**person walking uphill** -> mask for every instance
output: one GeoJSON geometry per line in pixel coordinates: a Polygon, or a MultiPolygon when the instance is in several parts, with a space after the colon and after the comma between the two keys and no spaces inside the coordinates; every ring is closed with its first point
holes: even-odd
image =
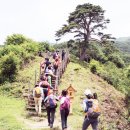
{"type": "Polygon", "coordinates": [[[83,100],[83,106],[85,114],[85,118],[82,126],[82,130],[87,130],[88,126],[91,124],[93,130],[98,130],[97,126],[98,128],[98,117],[100,114],[100,110],[99,105],[97,99],[93,99],[93,96],[90,90],[88,89],[86,90],[85,90],[84,94],[86,95],[86,99],[83,100]]]}
{"type": "Polygon", "coordinates": [[[45,98],[44,103],[45,101],[47,105],[46,106],[47,114],[48,122],[48,126],[50,126],[50,128],[53,128],[53,126],[55,114],[56,109],[57,105],[56,100],[58,100],[58,98],[53,94],[53,90],[51,89],[50,88],[49,95],[45,98]]]}
{"type": "Polygon", "coordinates": [[[67,118],[69,114],[70,110],[70,100],[68,96],[66,95],[68,94],[67,90],[62,90],[61,96],[59,97],[60,101],[60,108],[61,120],[62,130],[67,130],[67,118]]]}
{"type": "Polygon", "coordinates": [[[35,107],[36,113],[40,116],[41,115],[41,111],[42,99],[44,98],[44,94],[42,88],[39,87],[39,84],[36,84],[34,89],[33,90],[33,95],[35,103],[35,107]]]}

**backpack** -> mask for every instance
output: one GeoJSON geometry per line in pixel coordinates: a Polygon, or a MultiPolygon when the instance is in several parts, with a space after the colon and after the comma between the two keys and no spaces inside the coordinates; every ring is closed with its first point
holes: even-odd
{"type": "Polygon", "coordinates": [[[56,99],[55,101],[54,97],[48,97],[48,104],[49,108],[56,108],[57,106],[56,99]]]}
{"type": "Polygon", "coordinates": [[[67,110],[70,111],[70,98],[69,100],[66,96],[65,99],[65,100],[63,104],[62,103],[62,108],[67,110]]]}
{"type": "Polygon", "coordinates": [[[54,63],[54,69],[57,69],[59,64],[58,61],[54,63]]]}
{"type": "Polygon", "coordinates": [[[41,91],[40,87],[36,87],[35,90],[35,96],[36,98],[40,98],[41,96],[41,91]]]}
{"type": "Polygon", "coordinates": [[[98,101],[94,99],[90,99],[92,100],[88,100],[86,103],[87,109],[86,108],[87,116],[90,118],[98,118],[96,117],[100,116],[101,113],[100,110],[98,101]]]}

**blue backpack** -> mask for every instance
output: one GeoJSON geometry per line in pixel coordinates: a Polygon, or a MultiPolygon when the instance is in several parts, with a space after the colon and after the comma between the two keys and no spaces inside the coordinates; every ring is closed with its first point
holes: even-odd
{"type": "Polygon", "coordinates": [[[50,97],[49,96],[48,102],[49,100],[49,107],[52,108],[56,108],[57,106],[56,100],[50,97]]]}

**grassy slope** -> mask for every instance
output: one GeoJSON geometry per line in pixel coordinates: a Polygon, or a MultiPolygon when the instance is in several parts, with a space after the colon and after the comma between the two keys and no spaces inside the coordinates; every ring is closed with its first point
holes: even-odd
{"type": "MultiPolygon", "coordinates": [[[[22,92],[24,88],[33,87],[34,85],[35,74],[35,70],[37,70],[37,78],[39,74],[39,63],[41,60],[42,59],[38,57],[34,60],[36,61],[31,62],[24,70],[19,71],[19,74],[17,78],[17,82],[11,83],[7,83],[2,86],[0,86],[0,130],[23,130],[27,129],[24,127],[26,127],[22,120],[21,119],[22,116],[25,116],[25,110],[24,112],[25,104],[25,100],[21,100],[21,98],[14,98],[14,96],[8,96],[13,94],[17,97],[21,96],[22,92]],[[9,88],[11,89],[8,89],[9,88]],[[7,91],[4,91],[5,90],[7,91]],[[8,91],[10,92],[7,92],[8,91]]],[[[29,130],[28,127],[27,130],[29,130]]]]}
{"type": "MultiPolygon", "coordinates": [[[[82,123],[84,118],[84,114],[83,114],[81,105],[82,101],[82,100],[80,97],[84,96],[84,90],[88,88],[92,90],[93,92],[97,92],[100,104],[101,104],[102,114],[100,118],[100,122],[99,124],[100,130],[117,130],[117,126],[119,128],[121,128],[121,130],[125,130],[125,129],[127,122],[126,118],[127,110],[124,106],[125,106],[124,100],[125,102],[125,96],[114,88],[114,87],[108,84],[103,80],[97,76],[92,74],[89,70],[90,69],[85,68],[81,65],[77,63],[73,63],[71,62],[68,66],[61,80],[61,85],[60,83],[59,89],[61,90],[68,87],[71,84],[77,91],[74,98],[73,105],[73,115],[70,116],[68,121],[70,126],[74,129],[71,130],[81,130],[82,123]]],[[[126,130],[128,130],[127,127],[126,130]]]]}
{"type": "MultiPolygon", "coordinates": [[[[101,104],[102,111],[102,115],[100,119],[100,130],[116,130],[116,124],[119,124],[119,127],[124,126],[126,123],[126,118],[125,120],[127,110],[124,107],[125,103],[124,102],[125,96],[119,92],[115,90],[112,86],[108,85],[107,83],[97,76],[93,75],[89,70],[89,69],[85,68],[77,63],[73,63],[71,62],[68,66],[61,80],[61,83],[59,87],[59,90],[63,90],[61,89],[66,88],[71,84],[77,91],[73,103],[73,115],[69,116],[69,118],[68,122],[71,129],[72,130],[81,130],[81,128],[84,116],[81,105],[82,101],[81,96],[84,96],[83,93],[86,88],[90,88],[93,91],[98,93],[99,100],[102,105],[101,104]]],[[[19,118],[23,112],[25,104],[24,101],[17,99],[9,97],[3,96],[4,95],[0,96],[0,102],[2,102],[0,106],[2,108],[6,108],[4,109],[0,109],[0,130],[20,130],[21,128],[25,129],[23,125],[22,120],[19,120],[19,118]]],[[[35,76],[34,75],[35,70],[37,70],[37,76],[39,73],[39,61],[41,61],[41,58],[37,58],[36,60],[23,70],[19,72],[19,75],[17,80],[18,81],[11,84],[7,84],[13,87],[14,87],[11,92],[16,94],[17,92],[17,96],[19,96],[19,92],[21,92],[23,87],[24,88],[33,87],[34,83],[35,76]]],[[[57,107],[57,114],[56,119],[60,120],[59,110],[57,107]]],[[[8,85],[6,84],[3,86],[5,87],[8,85]]],[[[29,130],[29,127],[26,129],[29,130]]],[[[125,130],[124,128],[121,130],[125,130]]]]}

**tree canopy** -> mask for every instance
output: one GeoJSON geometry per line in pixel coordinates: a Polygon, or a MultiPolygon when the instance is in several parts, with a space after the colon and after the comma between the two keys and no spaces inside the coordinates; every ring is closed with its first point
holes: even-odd
{"type": "Polygon", "coordinates": [[[21,34],[14,34],[10,36],[7,36],[7,38],[5,42],[5,45],[11,45],[11,44],[15,45],[19,45],[25,42],[30,41],[32,40],[27,38],[21,34]]]}
{"type": "Polygon", "coordinates": [[[79,5],[77,6],[74,12],[70,13],[70,16],[68,17],[67,24],[64,24],[62,28],[56,32],[56,36],[59,37],[66,34],[67,33],[73,33],[75,34],[74,37],[80,39],[82,46],[81,50],[82,49],[80,57],[81,60],[84,60],[86,52],[86,49],[93,35],[96,35],[100,37],[98,38],[102,38],[104,35],[101,31],[101,30],[106,29],[106,24],[110,22],[110,20],[109,19],[105,19],[104,14],[105,11],[99,6],[97,5],[93,5],[89,3],[85,3],[87,4],[79,5]]]}

